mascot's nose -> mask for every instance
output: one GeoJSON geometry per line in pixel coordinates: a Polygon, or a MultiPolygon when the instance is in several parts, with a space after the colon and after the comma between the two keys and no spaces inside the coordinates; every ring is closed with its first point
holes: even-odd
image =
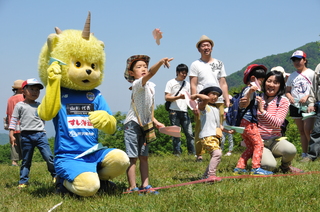
{"type": "Polygon", "coordinates": [[[92,71],[93,70],[87,69],[86,72],[89,76],[90,75],[92,71]]]}

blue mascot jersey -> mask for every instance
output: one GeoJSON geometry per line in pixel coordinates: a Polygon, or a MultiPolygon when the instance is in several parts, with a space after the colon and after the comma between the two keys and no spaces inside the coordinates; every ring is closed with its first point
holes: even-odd
{"type": "Polygon", "coordinates": [[[77,91],[64,88],[61,88],[61,108],[56,116],[53,120],[54,125],[56,133],[55,142],[55,154],[62,154],[66,153],[73,154],[79,154],[87,150],[98,143],[98,130],[94,128],[88,118],[88,114],[90,111],[103,110],[107,112],[111,115],[110,109],[105,100],[98,89],[87,91],[77,91]]]}

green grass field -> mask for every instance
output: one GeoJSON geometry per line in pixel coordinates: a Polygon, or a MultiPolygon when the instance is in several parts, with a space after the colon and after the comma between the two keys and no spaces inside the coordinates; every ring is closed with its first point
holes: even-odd
{"type": "MultiPolygon", "coordinates": [[[[61,196],[56,194],[52,180],[43,162],[32,163],[29,187],[21,190],[17,188],[19,176],[19,167],[12,167],[5,164],[0,165],[1,186],[0,205],[0,211],[18,212],[23,211],[41,212],[50,210],[54,206],[62,202],[62,204],[52,211],[100,211],[218,211],[320,211],[320,186],[319,173],[290,176],[231,179],[226,179],[217,183],[204,183],[161,189],[159,195],[122,194],[128,184],[125,174],[113,180],[119,188],[114,195],[99,193],[92,197],[81,198],[67,195],[61,196]]],[[[195,157],[188,155],[183,155],[179,157],[170,155],[166,156],[151,156],[149,160],[150,170],[150,184],[154,187],[160,187],[193,181],[199,179],[209,162],[209,156],[205,155],[203,162],[195,162],[195,157]]],[[[224,155],[218,169],[217,176],[232,176],[232,171],[241,153],[237,153],[228,157],[224,155]]],[[[298,162],[301,158],[297,155],[292,165],[307,172],[320,170],[318,161],[307,163],[298,162]]]]}

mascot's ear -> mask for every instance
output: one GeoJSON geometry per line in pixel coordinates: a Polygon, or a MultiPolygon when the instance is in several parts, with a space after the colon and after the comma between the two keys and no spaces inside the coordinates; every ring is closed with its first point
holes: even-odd
{"type": "Polygon", "coordinates": [[[103,41],[99,41],[101,46],[102,46],[103,50],[105,46],[104,47],[104,42],[103,41]]]}
{"type": "Polygon", "coordinates": [[[49,51],[51,53],[55,47],[59,39],[59,34],[63,33],[62,32],[58,27],[55,27],[56,34],[50,34],[47,39],[48,52],[49,51]]]}

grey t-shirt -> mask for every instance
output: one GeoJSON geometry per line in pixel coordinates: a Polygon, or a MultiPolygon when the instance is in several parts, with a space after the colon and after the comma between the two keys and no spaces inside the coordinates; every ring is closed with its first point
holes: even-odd
{"type": "Polygon", "coordinates": [[[21,131],[40,131],[45,132],[45,128],[44,127],[45,125],[43,120],[41,120],[37,113],[37,109],[40,104],[39,102],[35,102],[34,104],[28,104],[22,101],[23,102],[18,102],[15,106],[12,116],[13,117],[17,118],[20,122],[21,131]]]}

